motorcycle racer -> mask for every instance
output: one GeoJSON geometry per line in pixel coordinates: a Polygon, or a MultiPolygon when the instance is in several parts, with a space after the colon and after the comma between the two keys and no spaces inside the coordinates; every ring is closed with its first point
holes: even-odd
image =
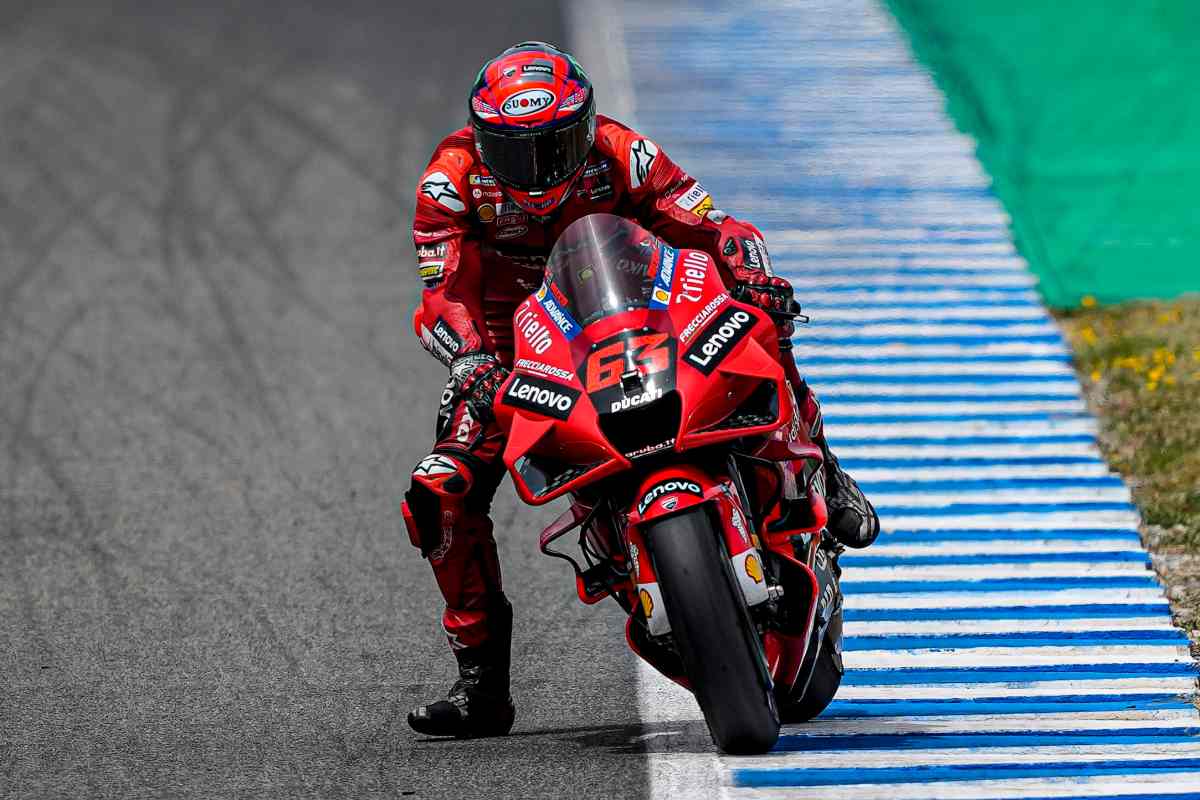
{"type": "MultiPolygon", "coordinates": [[[[509,690],[512,609],[503,591],[489,507],[503,474],[503,436],[492,418],[492,403],[513,362],[513,335],[536,336],[538,331],[512,323],[515,309],[541,284],[547,256],[564,228],[592,212],[628,217],[676,247],[704,250],[717,262],[727,285],[744,301],[778,313],[792,307],[792,286],[773,274],[761,231],[715,208],[712,196],[647,137],[597,112],[588,76],[569,54],[542,42],[524,42],[506,50],[481,68],[468,101],[470,124],[446,137],[436,149],[418,185],[413,237],[424,291],[413,324],[425,348],[448,367],[451,375],[440,400],[433,451],[416,466],[401,509],[411,541],[430,562],[446,604],[442,622],[461,674],[444,699],[416,709],[407,716],[410,727],[423,734],[461,737],[504,735],[516,716],[509,690]]],[[[825,455],[830,531],[840,543],[865,548],[880,530],[873,507],[830,452],[824,434],[819,404],[788,354],[783,365],[812,438],[825,455]]],[[[520,366],[553,375],[551,365],[530,362],[520,366]]]]}

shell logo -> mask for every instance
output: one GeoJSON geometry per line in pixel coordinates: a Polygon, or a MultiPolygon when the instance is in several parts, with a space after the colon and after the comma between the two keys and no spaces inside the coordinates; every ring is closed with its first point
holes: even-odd
{"type": "Polygon", "coordinates": [[[494,206],[490,204],[483,204],[478,207],[477,212],[479,218],[483,223],[488,223],[494,220],[496,216],[496,210],[494,206]]]}
{"type": "Polygon", "coordinates": [[[652,616],[653,610],[653,601],[648,591],[642,588],[639,592],[639,597],[646,618],[648,619],[652,616]]]}
{"type": "Polygon", "coordinates": [[[746,556],[744,563],[744,568],[748,576],[756,583],[762,583],[764,579],[763,569],[761,563],[756,555],[752,553],[746,556]]]}

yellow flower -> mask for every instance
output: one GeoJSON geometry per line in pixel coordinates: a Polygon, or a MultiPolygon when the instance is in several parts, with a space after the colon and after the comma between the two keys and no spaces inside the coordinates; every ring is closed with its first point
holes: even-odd
{"type": "Polygon", "coordinates": [[[1145,387],[1148,391],[1153,392],[1158,388],[1158,383],[1155,381],[1150,381],[1146,383],[1145,387]]]}
{"type": "Polygon", "coordinates": [[[1089,294],[1082,297],[1081,302],[1082,307],[1087,308],[1092,308],[1096,306],[1097,302],[1094,296],[1089,294]]]}
{"type": "Polygon", "coordinates": [[[1114,359],[1112,365],[1115,368],[1128,369],[1140,373],[1146,370],[1146,365],[1144,359],[1139,356],[1128,356],[1126,357],[1119,357],[1114,359]]]}
{"type": "Polygon", "coordinates": [[[1085,326],[1080,332],[1081,337],[1086,344],[1091,345],[1096,345],[1098,338],[1093,328],[1089,326],[1085,326]]]}
{"type": "Polygon", "coordinates": [[[1094,370],[1091,374],[1091,380],[1094,382],[1099,382],[1101,379],[1101,372],[1098,370],[1094,370]]]}

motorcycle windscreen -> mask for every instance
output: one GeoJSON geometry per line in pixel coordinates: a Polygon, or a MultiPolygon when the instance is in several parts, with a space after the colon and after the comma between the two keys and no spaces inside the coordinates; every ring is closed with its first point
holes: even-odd
{"type": "Polygon", "coordinates": [[[552,250],[546,269],[546,280],[549,291],[582,327],[612,315],[644,308],[665,308],[668,301],[676,251],[630,220],[608,214],[592,214],[575,221],[562,234],[552,250]]]}
{"type": "Polygon", "coordinates": [[[675,391],[676,341],[667,310],[678,251],[629,220],[606,214],[596,214],[581,218],[568,227],[552,251],[547,268],[547,289],[583,328],[615,315],[624,315],[629,325],[597,340],[587,336],[589,348],[577,363],[578,376],[599,416],[598,423],[607,440],[620,452],[630,458],[672,446],[680,420],[679,397],[675,391]]]}

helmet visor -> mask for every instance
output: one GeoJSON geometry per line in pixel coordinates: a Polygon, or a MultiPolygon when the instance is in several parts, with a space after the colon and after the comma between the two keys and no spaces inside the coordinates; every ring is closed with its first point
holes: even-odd
{"type": "Polygon", "coordinates": [[[549,130],[527,131],[495,131],[476,124],[475,135],[484,164],[503,183],[522,190],[548,190],[570,178],[589,153],[594,139],[594,115],[587,114],[568,125],[549,130]]]}

